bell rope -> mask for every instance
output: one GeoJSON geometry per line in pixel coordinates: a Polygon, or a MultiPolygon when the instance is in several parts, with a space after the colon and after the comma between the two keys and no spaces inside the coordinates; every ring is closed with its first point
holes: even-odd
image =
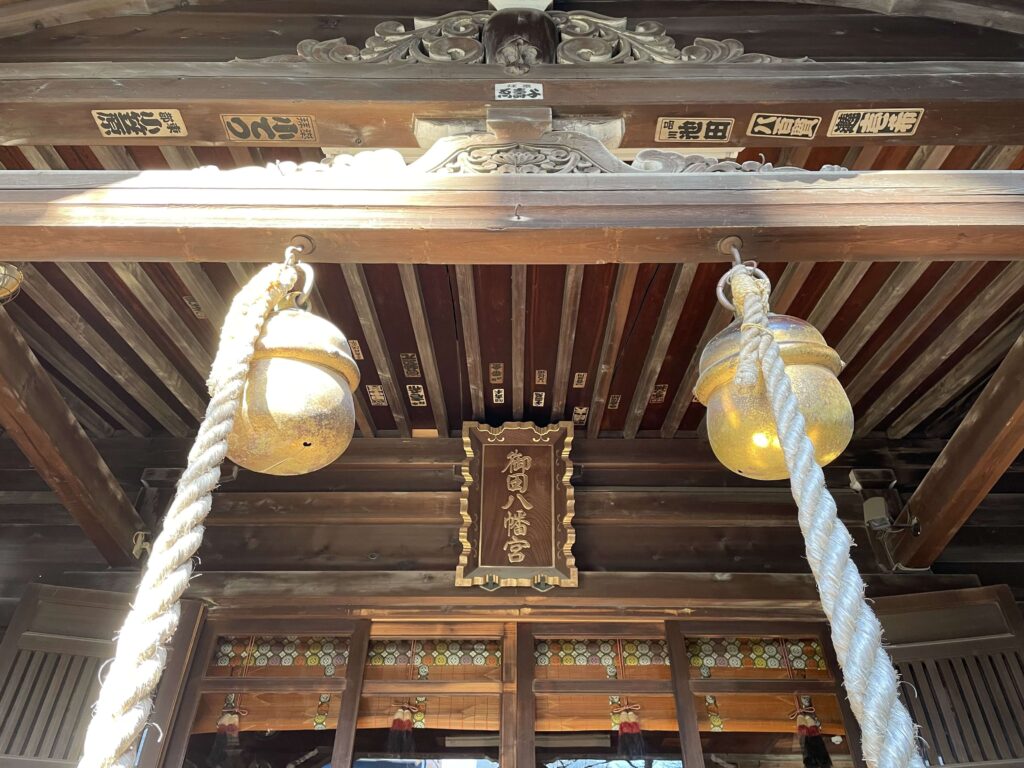
{"type": "Polygon", "coordinates": [[[734,382],[737,387],[755,386],[762,375],[799,512],[799,523],[805,540],[807,556],[831,630],[831,635],[853,712],[861,728],[864,757],[870,768],[924,768],[924,762],[917,748],[917,729],[899,694],[900,679],[882,642],[882,627],[864,595],[865,584],[849,553],[854,540],[843,522],[839,519],[836,504],[827,488],[784,364],[779,345],[767,327],[770,280],[751,265],[738,263],[726,274],[741,321],[741,344],[734,382]]]}
{"type": "Polygon", "coordinates": [[[228,440],[240,404],[255,347],[269,315],[297,282],[296,248],[287,249],[284,263],[269,265],[258,272],[235,296],[223,326],[216,355],[207,384],[211,397],[184,470],[145,567],[131,610],[116,638],[116,652],[102,685],[86,735],[83,754],[77,768],[132,768],[136,761],[136,746],[151,716],[154,694],[166,663],[166,647],[179,625],[180,601],[193,573],[193,557],[203,541],[203,523],[212,506],[212,493],[219,481],[220,467],[228,451],[228,440]]]}

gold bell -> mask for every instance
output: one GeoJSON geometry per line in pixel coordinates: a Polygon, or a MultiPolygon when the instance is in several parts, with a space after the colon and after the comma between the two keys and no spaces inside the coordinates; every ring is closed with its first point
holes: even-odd
{"type": "Polygon", "coordinates": [[[268,320],[257,344],[240,405],[228,443],[228,459],[247,469],[273,475],[296,475],[312,472],[333,462],[346,450],[353,436],[355,421],[353,390],[359,385],[360,375],[345,335],[333,324],[302,309],[290,308],[277,310],[268,320]]]}
{"type": "MultiPolygon", "coordinates": [[[[741,346],[740,322],[736,321],[712,339],[701,354],[695,395],[707,408],[708,436],[715,455],[727,468],[741,475],[761,480],[781,480],[789,477],[763,380],[746,392],[733,383],[741,346]]],[[[795,317],[769,313],[767,325],[778,344],[813,446],[818,464],[823,466],[836,458],[848,445],[853,433],[853,414],[850,402],[837,377],[843,365],[839,357],[813,325],[795,317]]]]}

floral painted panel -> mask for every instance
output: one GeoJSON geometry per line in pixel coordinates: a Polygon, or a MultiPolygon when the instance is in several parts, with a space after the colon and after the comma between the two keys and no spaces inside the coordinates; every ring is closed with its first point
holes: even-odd
{"type": "Polygon", "coordinates": [[[542,679],[670,679],[668,647],[665,641],[658,639],[538,639],[535,645],[536,677],[542,679]]]}
{"type": "Polygon", "coordinates": [[[349,639],[345,637],[311,636],[227,636],[219,639],[214,657],[207,674],[211,676],[256,677],[287,677],[310,676],[343,677],[348,660],[349,650],[349,639]]]}
{"type": "Polygon", "coordinates": [[[691,676],[705,678],[830,678],[821,645],[814,639],[755,638],[741,637],[688,637],[687,642],[687,652],[690,659],[691,676]]]}
{"type": "Polygon", "coordinates": [[[501,663],[501,641],[497,639],[428,638],[424,639],[381,639],[371,641],[367,663],[366,678],[371,679],[409,680],[418,679],[443,680],[500,679],[501,663]]]}

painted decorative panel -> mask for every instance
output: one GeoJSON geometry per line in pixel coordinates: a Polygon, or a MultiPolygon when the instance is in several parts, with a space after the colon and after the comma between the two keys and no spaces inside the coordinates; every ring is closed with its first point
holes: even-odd
{"type": "Polygon", "coordinates": [[[207,672],[208,676],[251,677],[286,677],[309,676],[342,677],[348,662],[349,650],[349,639],[345,637],[313,636],[226,636],[219,639],[213,660],[207,672]]]}
{"type": "Polygon", "coordinates": [[[539,639],[535,645],[536,677],[541,679],[670,679],[668,648],[664,640],[657,639],[539,639]]]}
{"type": "Polygon", "coordinates": [[[830,677],[820,644],[814,639],[755,638],[738,637],[688,637],[687,642],[687,652],[690,659],[691,677],[712,678],[805,678],[826,679],[830,677]]]}
{"type": "Polygon", "coordinates": [[[380,639],[371,641],[365,674],[367,679],[412,680],[492,679],[499,680],[501,669],[501,641],[497,639],[437,638],[418,639],[380,639]]]}

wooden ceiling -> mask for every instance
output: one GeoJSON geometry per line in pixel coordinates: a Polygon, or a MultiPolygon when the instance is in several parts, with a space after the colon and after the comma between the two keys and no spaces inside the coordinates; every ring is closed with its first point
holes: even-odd
{"type": "MultiPolygon", "coordinates": [[[[540,423],[576,416],[590,436],[667,437],[700,429],[704,408],[691,400],[700,348],[728,319],[714,299],[714,286],[724,267],[716,264],[545,266],[336,265],[318,264],[315,309],[330,318],[359,346],[362,378],[360,433],[364,436],[448,435],[458,431],[463,420],[478,418],[497,424],[520,417],[540,423]],[[427,405],[411,400],[409,387],[422,386],[427,405]]],[[[848,364],[841,377],[855,405],[859,436],[882,431],[894,439],[909,435],[948,436],[1024,326],[1024,267],[1018,263],[839,263],[824,258],[820,264],[763,264],[775,284],[775,309],[812,320],[848,364]]],[[[191,435],[202,413],[205,379],[225,306],[256,265],[163,263],[37,264],[27,267],[24,291],[8,309],[90,434],[191,435]]],[[[0,161],[9,169],[179,168],[211,163],[234,165],[309,157],[309,150],[244,147],[40,147],[0,148],[0,161]]],[[[1022,168],[1021,147],[875,147],[860,148],[748,149],[739,155],[810,167],[845,162],[856,168],[1022,168]]]]}

